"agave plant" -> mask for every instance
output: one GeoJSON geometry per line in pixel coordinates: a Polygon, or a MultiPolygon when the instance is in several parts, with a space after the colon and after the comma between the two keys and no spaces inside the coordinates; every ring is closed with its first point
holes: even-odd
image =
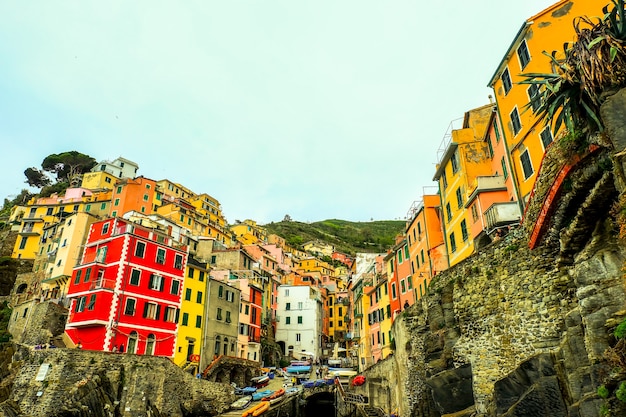
{"type": "Polygon", "coordinates": [[[576,42],[564,44],[564,50],[560,56],[556,51],[549,54],[545,53],[551,60],[554,73],[530,73],[522,74],[523,79],[519,84],[533,84],[539,87],[538,92],[527,106],[525,110],[532,109],[537,118],[535,123],[551,124],[555,137],[562,125],[570,132],[580,131],[589,134],[603,131],[604,127],[599,112],[600,106],[608,93],[626,85],[626,35],[625,0],[611,0],[611,4],[603,8],[603,17],[594,19],[587,17],[576,18],[573,23],[576,36],[576,42]]]}

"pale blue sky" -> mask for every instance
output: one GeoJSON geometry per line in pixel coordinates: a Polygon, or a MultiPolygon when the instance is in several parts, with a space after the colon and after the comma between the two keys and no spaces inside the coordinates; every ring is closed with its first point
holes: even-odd
{"type": "Polygon", "coordinates": [[[199,193],[206,192],[218,199],[229,222],[251,218],[261,223],[281,220],[286,213],[299,222],[335,218],[356,221],[402,219],[426,186],[432,186],[438,149],[451,121],[462,117],[465,111],[488,103],[489,80],[524,20],[554,3],[549,0],[506,2],[493,0],[407,1],[125,1],[47,1],[0,2],[0,140],[4,149],[0,198],[17,194],[25,185],[24,168],[40,165],[45,156],[75,149],[101,161],[123,156],[140,164],[139,174],[158,180],[167,178],[199,193]]]}

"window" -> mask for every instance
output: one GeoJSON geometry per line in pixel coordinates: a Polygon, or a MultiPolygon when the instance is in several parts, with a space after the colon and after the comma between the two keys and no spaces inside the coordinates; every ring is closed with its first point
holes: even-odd
{"type": "Polygon", "coordinates": [[[197,294],[196,301],[199,305],[200,304],[202,303],[203,295],[202,291],[198,291],[197,294]]]}
{"type": "Polygon", "coordinates": [[[155,274],[151,274],[150,277],[149,285],[149,289],[159,291],[163,291],[164,285],[164,279],[162,276],[155,274]]]}
{"type": "Polygon", "coordinates": [[[171,285],[170,293],[174,295],[178,295],[180,287],[180,281],[175,279],[173,279],[171,285]]]}
{"type": "Polygon", "coordinates": [[[510,114],[511,122],[511,123],[514,135],[516,135],[520,132],[522,125],[521,127],[521,122],[517,107],[516,106],[510,114]]]}
{"type": "Polygon", "coordinates": [[[524,175],[524,178],[527,179],[534,173],[528,150],[525,150],[520,156],[520,160],[522,167],[524,175]]]}
{"type": "Polygon", "coordinates": [[[422,263],[424,263],[425,260],[424,255],[424,251],[422,248],[420,255],[422,263]]]}
{"type": "Polygon", "coordinates": [[[468,232],[465,218],[461,223],[460,226],[461,226],[462,238],[464,242],[468,240],[468,232]]]}
{"type": "Polygon", "coordinates": [[[165,264],[165,253],[166,253],[165,249],[161,248],[158,248],[157,251],[156,259],[156,263],[161,264],[165,264]]]}
{"type": "Polygon", "coordinates": [[[220,285],[218,289],[218,296],[219,298],[223,298],[224,289],[223,286],[220,285]]]}
{"type": "Polygon", "coordinates": [[[547,126],[541,131],[540,135],[544,150],[552,143],[553,139],[552,133],[551,132],[549,126],[547,126]]]}
{"type": "Polygon", "coordinates": [[[20,243],[19,249],[24,249],[26,245],[28,238],[26,237],[22,237],[20,243]]]}
{"type": "Polygon", "coordinates": [[[478,219],[477,203],[476,203],[471,206],[471,210],[472,218],[473,222],[476,222],[478,219]]]}
{"type": "Polygon", "coordinates": [[[230,311],[226,311],[226,315],[225,322],[227,323],[231,323],[231,315],[230,311]]]}
{"type": "Polygon", "coordinates": [[[87,204],[85,207],[85,211],[88,212],[92,211],[91,210],[91,204],[87,204]]]}
{"type": "Polygon", "coordinates": [[[459,155],[458,151],[455,150],[453,154],[451,159],[452,171],[454,173],[458,172],[458,171],[460,167],[459,155]]]}
{"type": "Polygon", "coordinates": [[[291,322],[291,317],[287,316],[285,319],[285,324],[289,325],[291,322]]]}
{"type": "Polygon", "coordinates": [[[117,195],[118,194],[121,194],[122,192],[122,187],[120,186],[118,186],[116,190],[117,195]]]}
{"type": "Polygon", "coordinates": [[[150,200],[149,199],[149,196],[146,194],[143,195],[143,200],[146,201],[150,200]]]}
{"type": "Polygon", "coordinates": [[[192,290],[189,288],[188,287],[185,291],[185,299],[186,301],[190,301],[191,300],[192,290]]]}
{"type": "Polygon", "coordinates": [[[303,317],[301,316],[297,316],[297,322],[298,324],[302,324],[303,322],[303,317]]]}
{"type": "Polygon", "coordinates": [[[412,281],[412,277],[410,276],[408,277],[407,278],[407,285],[408,289],[412,289],[413,287],[412,281]]]}
{"type": "Polygon", "coordinates": [[[195,327],[197,328],[201,328],[202,321],[202,317],[199,315],[197,315],[196,318],[196,322],[195,327]]]}
{"type": "MultiPolygon", "coordinates": [[[[182,265],[183,259],[182,255],[178,254],[176,254],[175,257],[174,267],[177,269],[182,269],[182,265]]],[[[203,275],[202,271],[201,274],[203,275]]]]}
{"type": "Polygon", "coordinates": [[[527,45],[526,40],[522,40],[521,44],[520,45],[517,50],[517,54],[520,62],[520,66],[522,70],[524,69],[529,62],[530,61],[530,57],[527,45]]]}
{"type": "Polygon", "coordinates": [[[135,256],[142,258],[144,257],[145,249],[146,246],[144,242],[138,241],[136,245],[135,252],[135,256]]]}
{"type": "Polygon", "coordinates": [[[301,341],[301,335],[300,333],[296,333],[296,341],[299,342],[301,341]]]}
{"type": "Polygon", "coordinates": [[[166,307],[165,310],[164,316],[163,318],[165,322],[169,322],[172,323],[176,321],[176,313],[177,309],[173,307],[166,307]]]}
{"type": "Polygon", "coordinates": [[[287,303],[286,304],[286,310],[291,310],[291,308],[289,307],[291,307],[289,302],[287,303]]]}
{"type": "Polygon", "coordinates": [[[109,229],[109,224],[108,222],[104,224],[102,228],[102,235],[104,235],[108,233],[109,229]]]}
{"type": "Polygon", "coordinates": [[[249,305],[246,305],[245,308],[245,315],[249,315],[249,305]]]}
{"type": "Polygon", "coordinates": [[[494,120],[493,127],[496,139],[496,143],[499,143],[500,139],[500,134],[498,124],[496,120],[494,120]]]}
{"type": "Polygon", "coordinates": [[[217,310],[217,314],[216,318],[221,321],[222,319],[222,308],[219,308],[218,306],[217,310]]]}
{"type": "Polygon", "coordinates": [[[135,314],[136,306],[136,300],[134,299],[128,298],[125,305],[124,314],[127,315],[133,316],[135,314]]]}
{"type": "Polygon", "coordinates": [[[118,206],[120,202],[120,199],[118,198],[117,197],[114,201],[114,206],[118,206]]]}
{"type": "Polygon", "coordinates": [[[158,304],[149,302],[144,305],[144,309],[143,316],[144,318],[153,319],[159,319],[160,307],[158,304]]]}
{"type": "Polygon", "coordinates": [[[450,249],[453,254],[456,250],[456,244],[455,239],[454,232],[452,232],[449,237],[450,243],[450,249]]]}
{"type": "Polygon", "coordinates": [[[406,292],[406,287],[405,280],[401,280],[400,282],[401,286],[401,292],[404,293],[406,292]]]}
{"type": "Polygon", "coordinates": [[[505,96],[510,91],[512,87],[512,83],[510,75],[508,68],[507,69],[506,67],[501,76],[501,82],[502,80],[505,96]]]}
{"type": "Polygon", "coordinates": [[[84,297],[79,297],[76,301],[76,303],[75,312],[80,312],[84,311],[86,302],[86,296],[82,296],[84,297]]]}
{"type": "Polygon", "coordinates": [[[91,272],[91,268],[87,268],[89,269],[86,269],[84,278],[83,282],[88,282],[90,279],[91,272]]]}
{"type": "Polygon", "coordinates": [[[54,208],[50,207],[48,209],[47,207],[46,214],[47,215],[49,216],[53,214],[53,209],[54,208]]]}
{"type": "Polygon", "coordinates": [[[96,298],[96,294],[92,294],[90,297],[89,304],[88,302],[87,309],[90,310],[94,310],[96,298]]]}
{"type": "Polygon", "coordinates": [[[493,158],[494,154],[494,152],[492,144],[491,137],[488,137],[487,140],[488,150],[490,158],[493,158]]]}
{"type": "Polygon", "coordinates": [[[303,308],[303,302],[298,302],[298,310],[302,310],[303,308]]]}
{"type": "Polygon", "coordinates": [[[188,313],[183,313],[182,320],[182,325],[186,326],[188,325],[189,315],[188,313]]]}
{"type": "Polygon", "coordinates": [[[402,263],[403,261],[403,255],[401,250],[398,250],[397,255],[398,259],[398,263],[402,263]]]}
{"type": "Polygon", "coordinates": [[[448,185],[447,178],[445,171],[446,170],[444,170],[441,175],[442,186],[444,190],[447,189],[448,185]]]}
{"type": "Polygon", "coordinates": [[[447,219],[449,222],[452,218],[452,215],[451,208],[449,203],[446,204],[446,209],[447,219]]]}
{"type": "Polygon", "coordinates": [[[460,187],[456,190],[457,205],[458,209],[461,209],[463,205],[462,191],[460,187]]]}
{"type": "Polygon", "coordinates": [[[76,285],[80,283],[82,272],[82,270],[77,270],[76,273],[74,283],[76,285]]]}
{"type": "Polygon", "coordinates": [[[540,89],[538,85],[536,84],[532,84],[528,87],[527,92],[529,99],[529,103],[531,107],[533,112],[537,112],[536,111],[540,106],[541,102],[540,101],[540,94],[539,96],[540,89]]]}
{"type": "Polygon", "coordinates": [[[391,287],[392,297],[393,299],[397,298],[396,288],[396,284],[394,283],[392,283],[391,287]]]}

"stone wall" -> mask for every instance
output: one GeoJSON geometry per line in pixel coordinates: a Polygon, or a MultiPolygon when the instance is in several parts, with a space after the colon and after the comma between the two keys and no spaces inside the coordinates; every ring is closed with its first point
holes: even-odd
{"type": "MultiPolygon", "coordinates": [[[[436,277],[427,295],[397,318],[392,329],[397,349],[392,357],[366,370],[366,385],[359,389],[370,396],[373,405],[392,411],[397,409],[402,416],[431,417],[446,415],[463,416],[599,416],[599,409],[608,403],[597,395],[597,388],[608,381],[615,386],[622,376],[615,375],[615,367],[606,353],[616,344],[611,332],[626,316],[626,294],[623,270],[626,248],[618,239],[610,210],[626,183],[620,180],[621,161],[617,161],[610,146],[597,148],[576,158],[553,146],[544,159],[533,198],[525,214],[525,222],[502,240],[485,247],[468,259],[436,277]],[[529,238],[542,218],[544,222],[535,249],[529,249],[529,238]],[[570,170],[562,182],[557,177],[567,162],[570,170]]],[[[610,404],[614,415],[626,415],[623,404],[617,401],[610,404]]]]}
{"type": "Polygon", "coordinates": [[[13,385],[9,400],[0,405],[0,416],[4,417],[16,412],[20,415],[37,416],[65,415],[84,416],[170,416],[217,415],[225,411],[234,399],[231,386],[198,379],[182,371],[167,358],[64,349],[33,350],[24,346],[15,354],[13,364],[20,367],[13,381],[13,385]],[[50,367],[48,371],[42,378],[38,378],[42,365],[50,367]]]}

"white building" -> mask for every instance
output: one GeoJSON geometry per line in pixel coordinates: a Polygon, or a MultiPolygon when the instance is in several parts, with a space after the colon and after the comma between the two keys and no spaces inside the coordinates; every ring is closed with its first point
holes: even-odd
{"type": "Polygon", "coordinates": [[[122,157],[118,157],[113,161],[103,161],[99,163],[92,168],[91,172],[103,171],[115,176],[119,178],[135,178],[139,167],[135,162],[129,160],[122,157]]]}
{"type": "Polygon", "coordinates": [[[317,358],[321,355],[323,320],[323,309],[320,289],[304,285],[280,285],[278,289],[277,321],[275,338],[285,354],[299,360],[304,357],[309,358],[317,358]]]}

